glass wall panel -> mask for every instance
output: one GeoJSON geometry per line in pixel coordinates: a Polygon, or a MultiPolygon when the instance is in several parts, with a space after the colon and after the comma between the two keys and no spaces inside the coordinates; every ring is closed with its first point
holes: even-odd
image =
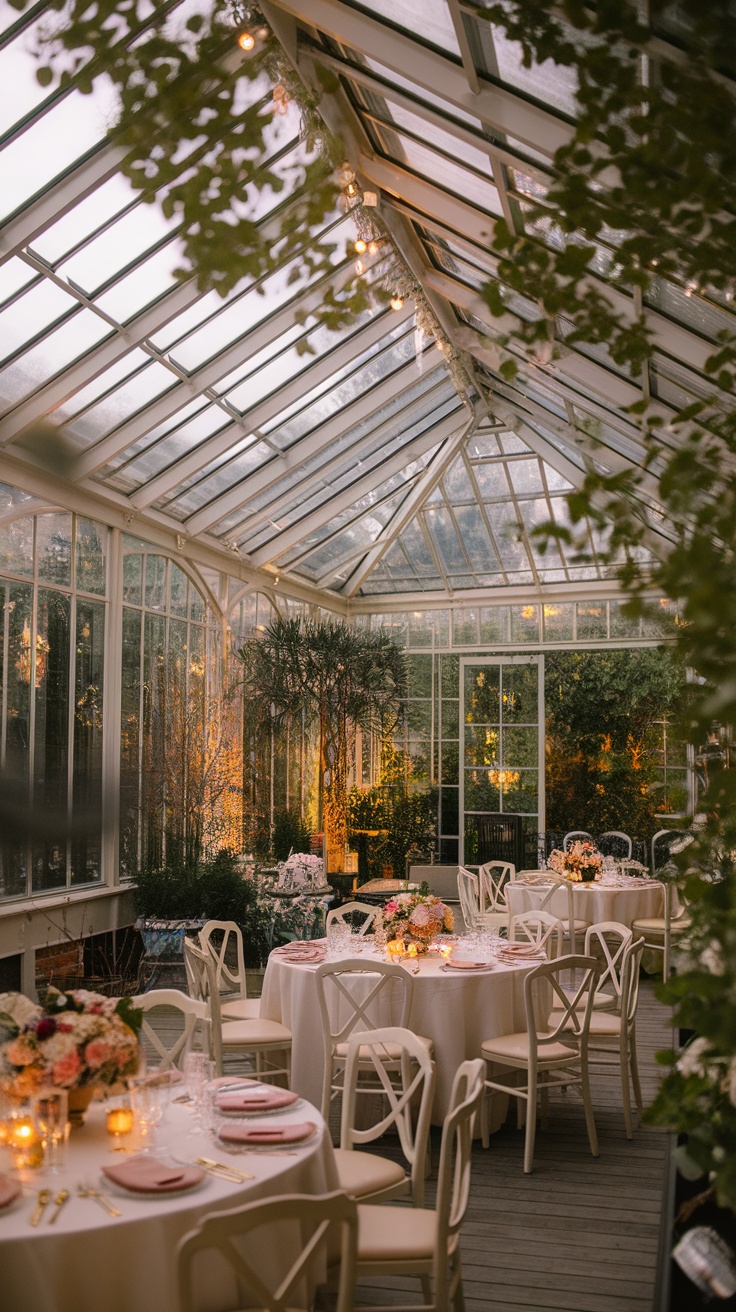
{"type": "Polygon", "coordinates": [[[67,886],[67,858],[65,828],[68,786],[69,740],[69,694],[71,601],[65,594],[42,587],[38,592],[37,622],[34,659],[29,663],[28,672],[34,683],[35,701],[33,780],[34,803],[42,806],[49,819],[58,820],[58,833],[50,823],[39,841],[34,842],[32,888],[34,892],[67,886]]]}
{"type": "Polygon", "coordinates": [[[105,607],[102,603],[78,598],[76,609],[76,638],[74,722],[73,731],[73,806],[75,816],[84,817],[83,825],[72,833],[71,868],[71,886],[100,881],[102,860],[103,694],[105,623],[105,607]]]}

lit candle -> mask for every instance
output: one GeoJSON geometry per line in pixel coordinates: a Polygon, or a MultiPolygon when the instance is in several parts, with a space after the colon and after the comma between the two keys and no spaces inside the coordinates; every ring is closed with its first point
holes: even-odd
{"type": "Polygon", "coordinates": [[[406,954],[408,958],[416,958],[418,955],[418,949],[416,943],[409,943],[406,949],[406,954]]]}
{"type": "Polygon", "coordinates": [[[439,946],[439,951],[442,956],[447,959],[452,955],[453,949],[453,945],[444,943],[439,946]]]}
{"type": "Polygon", "coordinates": [[[390,957],[394,960],[400,960],[405,951],[404,941],[401,939],[396,939],[388,942],[387,945],[387,950],[390,957]]]}
{"type": "Polygon", "coordinates": [[[134,1125],[134,1116],[132,1108],[128,1106],[124,1106],[110,1109],[107,1114],[106,1123],[107,1132],[112,1135],[117,1136],[122,1136],[131,1132],[134,1125]]]}
{"type": "Polygon", "coordinates": [[[44,1155],[42,1139],[37,1130],[32,1119],[28,1114],[11,1118],[7,1127],[7,1143],[11,1150],[15,1166],[19,1168],[27,1167],[36,1168],[42,1164],[44,1155]]]}

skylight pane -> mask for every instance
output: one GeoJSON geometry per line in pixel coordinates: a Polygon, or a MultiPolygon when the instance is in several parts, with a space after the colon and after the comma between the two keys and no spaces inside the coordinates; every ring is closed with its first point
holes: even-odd
{"type": "Polygon", "coordinates": [[[5,148],[0,157],[0,193],[3,215],[11,213],[25,201],[48,184],[94,146],[102,142],[106,136],[110,119],[115,117],[116,97],[110,88],[105,89],[98,78],[93,96],[83,96],[74,90],[5,148]]]}
{"type": "Polygon", "coordinates": [[[83,355],[111,332],[110,326],[90,311],[80,310],[67,322],[26,352],[15,362],[0,373],[0,395],[11,401],[17,401],[32,392],[50,377],[83,355]]]}
{"type": "MultiPolygon", "coordinates": [[[[422,0],[420,34],[422,38],[444,52],[450,52],[459,58],[460,52],[455,32],[445,0],[422,0]]],[[[409,0],[349,0],[353,7],[363,10],[372,16],[376,15],[405,30],[413,36],[417,35],[417,15],[416,4],[409,0]]]]}

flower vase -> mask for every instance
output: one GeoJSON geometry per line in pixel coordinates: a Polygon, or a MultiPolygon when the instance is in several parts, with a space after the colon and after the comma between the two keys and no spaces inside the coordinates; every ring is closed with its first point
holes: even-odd
{"type": "Polygon", "coordinates": [[[88,1085],[68,1090],[68,1115],[69,1123],[72,1128],[80,1128],[84,1123],[85,1115],[94,1094],[94,1086],[88,1085]]]}
{"type": "Polygon", "coordinates": [[[595,880],[596,872],[595,867],[583,867],[581,870],[581,881],[584,883],[590,883],[595,880]]]}

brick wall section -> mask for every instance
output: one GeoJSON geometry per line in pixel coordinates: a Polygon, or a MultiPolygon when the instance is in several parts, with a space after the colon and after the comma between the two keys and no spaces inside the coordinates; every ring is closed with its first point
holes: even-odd
{"type": "Polygon", "coordinates": [[[68,976],[77,976],[83,973],[83,950],[81,941],[65,941],[59,944],[38,948],[35,955],[36,979],[37,988],[45,986],[52,975],[56,978],[68,976]]]}

